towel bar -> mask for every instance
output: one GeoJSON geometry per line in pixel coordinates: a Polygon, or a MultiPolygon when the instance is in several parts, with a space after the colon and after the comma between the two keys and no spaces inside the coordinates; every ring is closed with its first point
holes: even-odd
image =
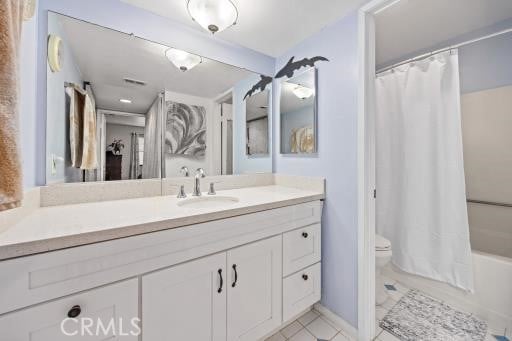
{"type": "Polygon", "coordinates": [[[508,203],[495,202],[489,201],[477,200],[471,199],[467,199],[468,204],[469,203],[472,203],[479,204],[496,206],[507,207],[512,207],[512,204],[508,203]]]}

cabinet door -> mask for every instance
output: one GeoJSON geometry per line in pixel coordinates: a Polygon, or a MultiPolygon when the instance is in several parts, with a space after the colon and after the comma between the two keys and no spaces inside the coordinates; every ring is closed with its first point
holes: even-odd
{"type": "Polygon", "coordinates": [[[250,244],[228,251],[228,296],[227,311],[228,341],[241,340],[256,340],[266,335],[281,324],[282,313],[281,309],[282,285],[282,259],[281,236],[279,236],[250,244]]]}
{"type": "Polygon", "coordinates": [[[139,339],[140,328],[138,318],[138,280],[131,280],[89,291],[32,307],[15,312],[6,314],[0,317],[0,339],[11,341],[71,341],[75,340],[102,341],[106,340],[135,341],[139,339]],[[68,315],[78,314],[74,320],[68,319],[68,315]]]}
{"type": "Polygon", "coordinates": [[[222,253],[179,265],[147,275],[142,278],[142,341],[174,341],[183,340],[206,341],[226,341],[226,293],[227,287],[226,270],[226,254],[222,253]]]}

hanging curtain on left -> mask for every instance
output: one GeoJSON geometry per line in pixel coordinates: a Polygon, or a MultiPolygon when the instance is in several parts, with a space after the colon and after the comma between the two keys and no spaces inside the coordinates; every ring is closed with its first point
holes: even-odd
{"type": "Polygon", "coordinates": [[[78,168],[84,170],[96,170],[98,166],[97,153],[96,115],[94,105],[88,93],[75,84],[66,84],[66,93],[69,97],[69,140],[71,159],[71,167],[78,168]]]}
{"type": "Polygon", "coordinates": [[[139,155],[139,136],[137,133],[133,132],[131,134],[130,161],[129,178],[130,179],[138,179],[141,175],[141,171],[139,155]]]}

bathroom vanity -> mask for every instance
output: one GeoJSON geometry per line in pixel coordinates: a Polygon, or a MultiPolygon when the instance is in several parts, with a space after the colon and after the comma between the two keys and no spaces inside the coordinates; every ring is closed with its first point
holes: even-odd
{"type": "MultiPolygon", "coordinates": [[[[37,208],[0,235],[0,329],[7,340],[49,340],[74,339],[62,334],[61,323],[67,317],[90,317],[96,322],[122,318],[128,335],[130,330],[130,320],[136,316],[142,334],[118,337],[123,340],[258,340],[270,334],[321,299],[321,217],[324,194],[322,184],[319,190],[305,190],[276,184],[217,191],[217,196],[177,199],[174,195],[37,208]]],[[[93,340],[106,340],[104,335],[93,340]]]]}

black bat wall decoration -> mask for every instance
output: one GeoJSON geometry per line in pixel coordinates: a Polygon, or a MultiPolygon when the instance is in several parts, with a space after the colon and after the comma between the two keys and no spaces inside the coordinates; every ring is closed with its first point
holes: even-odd
{"type": "MultiPolygon", "coordinates": [[[[317,56],[310,58],[304,58],[298,61],[294,61],[294,55],[281,70],[276,74],[275,78],[281,78],[285,76],[289,78],[293,77],[294,72],[304,67],[314,67],[316,62],[323,61],[330,61],[326,58],[321,56],[317,56]]],[[[265,90],[266,86],[271,83],[273,78],[268,76],[260,75],[261,78],[259,82],[254,85],[244,96],[244,100],[248,97],[252,96],[258,90],[262,91],[265,90]]]]}
{"type": "Polygon", "coordinates": [[[248,97],[252,96],[257,90],[264,91],[267,85],[271,83],[273,78],[268,76],[260,75],[261,78],[259,82],[257,83],[245,94],[244,99],[244,100],[248,97]]]}
{"type": "Polygon", "coordinates": [[[294,72],[299,69],[303,67],[314,67],[316,62],[323,61],[330,61],[326,58],[321,56],[317,56],[310,58],[304,58],[298,61],[294,61],[294,55],[283,68],[276,74],[275,78],[281,78],[285,76],[289,78],[293,77],[294,72]]]}

